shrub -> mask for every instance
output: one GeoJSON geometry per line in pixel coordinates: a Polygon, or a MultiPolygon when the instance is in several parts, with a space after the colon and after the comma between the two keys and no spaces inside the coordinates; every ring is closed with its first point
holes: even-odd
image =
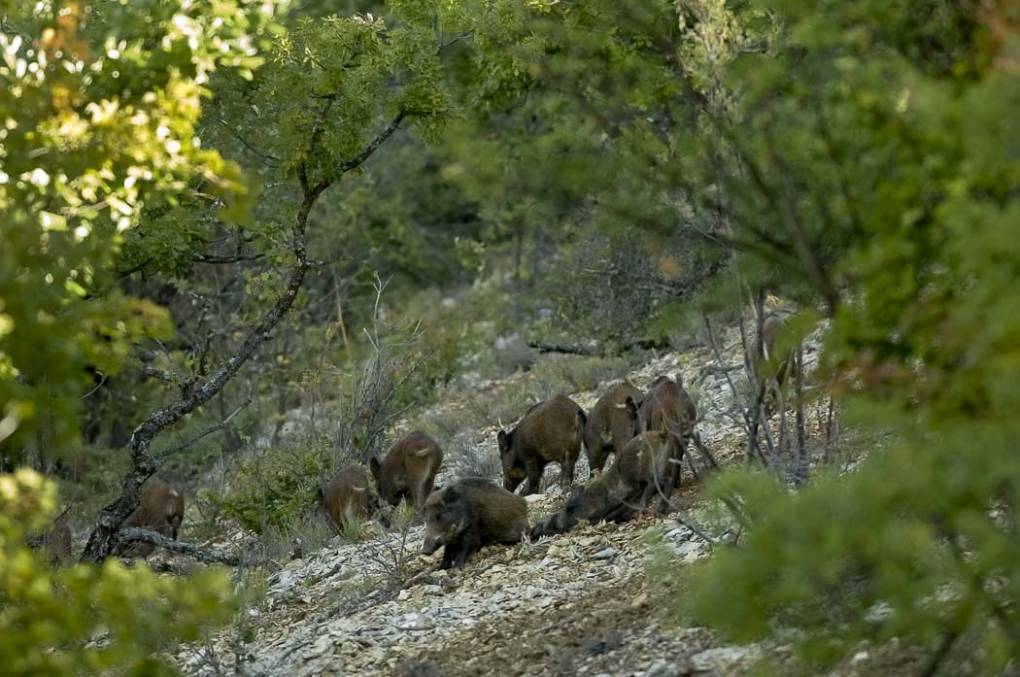
{"type": "Polygon", "coordinates": [[[317,440],[305,440],[298,436],[283,438],[278,446],[255,452],[237,462],[232,486],[227,494],[214,500],[225,516],[235,519],[245,528],[261,534],[267,527],[284,528],[304,511],[316,505],[316,491],[334,467],[333,449],[329,441],[321,437],[317,440]]]}
{"type": "Polygon", "coordinates": [[[130,568],[113,559],[98,567],[82,565],[53,570],[44,554],[27,549],[25,533],[45,529],[57,506],[55,485],[32,471],[22,470],[12,475],[0,475],[0,610],[0,662],[6,675],[76,675],[85,672],[127,672],[133,674],[157,674],[171,671],[156,655],[174,642],[196,640],[214,627],[229,621],[236,609],[225,570],[209,569],[183,579],[156,575],[143,564],[130,568]]]}

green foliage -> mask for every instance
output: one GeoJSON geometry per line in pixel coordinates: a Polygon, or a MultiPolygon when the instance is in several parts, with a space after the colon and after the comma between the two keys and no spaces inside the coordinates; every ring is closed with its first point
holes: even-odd
{"type": "Polygon", "coordinates": [[[6,675],[71,675],[114,671],[135,674],[168,674],[174,671],[156,656],[177,641],[194,641],[231,618],[236,609],[225,571],[210,569],[183,579],[156,575],[142,564],[129,569],[114,559],[98,567],[84,565],[52,570],[45,554],[27,549],[25,533],[46,528],[56,509],[56,486],[32,471],[23,470],[13,475],[0,475],[0,623],[0,659],[6,675]]]}
{"type": "Polygon", "coordinates": [[[167,338],[172,329],[165,312],[151,303],[110,290],[109,267],[124,237],[144,209],[173,204],[201,184],[201,195],[229,206],[222,215],[237,214],[246,193],[236,167],[201,146],[194,134],[207,79],[220,66],[248,76],[259,62],[247,36],[267,19],[273,5],[249,0],[229,0],[221,2],[94,3],[3,3],[4,30],[0,35],[0,209],[4,214],[0,268],[0,441],[15,453],[38,427],[40,414],[48,414],[42,447],[58,451],[76,436],[75,418],[81,393],[87,387],[86,364],[105,374],[116,373],[131,345],[141,337],[167,338]]]}
{"type": "MultiPolygon", "coordinates": [[[[1020,470],[1014,444],[1020,431],[1015,414],[1020,398],[1020,302],[1014,289],[1020,266],[1016,224],[1020,221],[1015,190],[1020,168],[1010,114],[1020,101],[1016,34],[998,30],[1008,13],[1006,5],[907,1],[852,3],[763,2],[785,25],[770,54],[744,57],[726,73],[726,86],[741,96],[731,118],[717,117],[711,128],[726,139],[732,168],[723,173],[735,239],[753,243],[757,255],[787,268],[836,311],[825,349],[824,367],[848,402],[850,421],[865,428],[893,431],[895,442],[870,454],[857,471],[843,477],[826,473],[794,495],[769,476],[751,472],[723,476],[712,490],[729,501],[748,530],[741,547],[720,554],[699,571],[691,607],[696,615],[745,641],[796,628],[801,655],[813,662],[834,662],[859,641],[898,637],[930,648],[961,636],[980,644],[983,668],[993,674],[1020,657],[1020,575],[1017,531],[1020,470]]],[[[712,184],[719,171],[690,154],[683,163],[685,175],[712,184]]]]}
{"type": "Polygon", "coordinates": [[[330,470],[339,467],[334,461],[330,443],[326,440],[304,440],[292,435],[279,444],[239,460],[235,468],[230,491],[224,496],[213,499],[226,517],[235,519],[246,529],[259,533],[269,527],[282,528],[316,505],[316,492],[323,480],[329,476],[330,470]]]}

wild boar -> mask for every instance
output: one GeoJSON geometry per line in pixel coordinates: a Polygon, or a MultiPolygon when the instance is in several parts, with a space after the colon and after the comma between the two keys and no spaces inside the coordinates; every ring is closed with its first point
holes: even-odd
{"type": "MultiPolygon", "coordinates": [[[[122,524],[122,528],[136,527],[151,530],[175,540],[184,517],[185,503],[182,494],[165,481],[152,477],[142,489],[138,506],[122,524]]],[[[136,542],[118,546],[114,554],[127,557],[146,557],[153,552],[156,546],[149,543],[136,542]]]]}
{"type": "Polygon", "coordinates": [[[441,568],[461,568],[472,554],[488,543],[519,543],[528,529],[527,505],[524,499],[482,478],[463,478],[445,488],[432,492],[423,508],[426,531],[422,549],[423,554],[431,554],[444,545],[441,568]]]}
{"type": "Polygon", "coordinates": [[[675,455],[671,462],[670,485],[675,488],[679,487],[682,456],[686,449],[686,442],[692,432],[697,419],[697,411],[693,399],[684,388],[682,375],[678,372],[674,380],[666,376],[661,376],[653,382],[640,404],[632,400],[627,400],[627,406],[635,422],[637,433],[652,430],[665,430],[671,433],[678,442],[674,449],[675,455]]]}
{"type": "Polygon", "coordinates": [[[349,465],[342,468],[327,485],[318,489],[318,500],[327,520],[334,529],[340,529],[356,520],[366,519],[378,510],[378,497],[374,490],[372,477],[365,469],[357,465],[349,465]]]}
{"type": "Polygon", "coordinates": [[[570,530],[582,519],[594,524],[603,521],[625,521],[644,508],[656,494],[667,500],[673,488],[669,484],[670,460],[675,453],[675,445],[679,443],[672,433],[664,430],[647,431],[634,438],[617,454],[611,467],[595,479],[586,487],[574,486],[564,508],[546,520],[535,525],[531,533],[533,539],[570,530]]]}
{"type": "Polygon", "coordinates": [[[370,461],[370,469],[376,483],[380,499],[393,506],[397,506],[402,498],[409,498],[415,509],[420,510],[433,488],[434,480],[443,460],[443,453],[437,442],[423,431],[412,431],[396,443],[388,452],[381,463],[375,456],[370,461]]]}
{"type": "Polygon", "coordinates": [[[611,387],[602,395],[588,414],[584,432],[584,440],[586,452],[592,476],[603,469],[610,454],[619,452],[635,435],[635,414],[626,406],[627,398],[639,403],[643,394],[627,380],[611,387]]]}
{"type": "Polygon", "coordinates": [[[786,329],[786,321],[777,314],[769,314],[763,319],[760,337],[760,342],[757,336],[752,351],[755,370],[760,385],[769,378],[773,378],[777,387],[782,387],[787,377],[795,375],[796,366],[792,358],[794,350],[791,346],[781,349],[781,340],[786,329]]]}
{"type": "Polygon", "coordinates": [[[53,522],[42,538],[42,543],[48,555],[53,566],[58,566],[70,562],[72,553],[72,534],[69,524],[69,509],[65,509],[53,522]]]}
{"type": "Polygon", "coordinates": [[[530,408],[515,428],[509,432],[499,431],[497,438],[503,471],[504,489],[513,492],[526,479],[524,495],[538,493],[545,466],[551,462],[559,462],[561,469],[561,482],[568,487],[573,480],[574,468],[581,449],[586,416],[583,410],[573,401],[560,394],[530,408]]]}

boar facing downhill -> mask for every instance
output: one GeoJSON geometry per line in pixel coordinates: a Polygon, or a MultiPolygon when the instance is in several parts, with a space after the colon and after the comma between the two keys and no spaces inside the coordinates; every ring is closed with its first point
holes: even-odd
{"type": "Polygon", "coordinates": [[[561,394],[531,407],[515,428],[509,432],[499,431],[497,438],[503,471],[504,488],[513,492],[526,479],[524,495],[538,493],[545,466],[551,462],[559,462],[561,469],[561,482],[568,487],[573,480],[574,468],[580,452],[586,420],[585,412],[573,401],[561,394]]]}
{"type": "Polygon", "coordinates": [[[526,500],[482,478],[465,478],[430,494],[423,509],[426,530],[422,550],[423,554],[433,554],[440,546],[444,547],[441,569],[461,568],[472,554],[486,544],[520,542],[528,529],[526,500]]]}
{"type": "Polygon", "coordinates": [[[676,437],[664,430],[644,432],[630,441],[616,456],[610,468],[595,479],[587,487],[575,486],[563,508],[543,522],[536,524],[531,533],[532,538],[569,531],[582,520],[595,524],[601,521],[625,521],[644,508],[657,493],[667,500],[673,488],[669,485],[670,459],[675,455],[676,437]]]}
{"type": "Polygon", "coordinates": [[[328,484],[318,489],[319,506],[324,510],[327,520],[334,529],[341,529],[354,521],[366,519],[378,509],[378,497],[374,491],[372,477],[365,469],[357,465],[348,465],[341,469],[328,484]]]}
{"type": "Polygon", "coordinates": [[[665,376],[661,376],[653,382],[640,404],[633,400],[627,400],[627,406],[634,419],[637,433],[655,430],[663,430],[669,432],[679,442],[675,447],[675,456],[671,459],[670,485],[675,488],[679,487],[682,455],[686,449],[686,442],[692,433],[697,419],[697,411],[693,400],[683,386],[682,374],[677,373],[675,380],[665,376]]]}
{"type": "MultiPolygon", "coordinates": [[[[138,506],[122,524],[123,528],[136,527],[151,530],[175,540],[183,520],[185,505],[183,495],[169,484],[153,477],[146,483],[141,492],[138,506]]],[[[114,554],[129,557],[146,557],[154,551],[155,544],[136,542],[119,546],[114,554]]]]}
{"type": "Polygon", "coordinates": [[[370,469],[376,483],[380,499],[393,506],[397,506],[402,498],[408,498],[416,510],[420,510],[433,488],[434,480],[442,462],[443,453],[437,442],[423,431],[413,431],[393,445],[381,462],[373,457],[370,461],[370,469]]]}
{"type": "Polygon", "coordinates": [[[642,393],[629,382],[625,381],[609,388],[599,399],[589,413],[584,431],[584,440],[586,452],[592,476],[603,469],[610,454],[617,453],[635,436],[635,413],[626,404],[628,398],[637,403],[642,399],[642,393]]]}

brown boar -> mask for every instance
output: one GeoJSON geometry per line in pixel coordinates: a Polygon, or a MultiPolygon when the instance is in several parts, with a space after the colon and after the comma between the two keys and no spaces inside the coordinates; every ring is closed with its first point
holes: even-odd
{"type": "Polygon", "coordinates": [[[363,467],[356,465],[349,465],[342,468],[327,485],[318,489],[318,499],[328,521],[333,528],[339,530],[354,521],[366,519],[378,510],[378,497],[374,490],[372,477],[363,467]]]}
{"type": "Polygon", "coordinates": [[[470,556],[486,544],[520,542],[528,529],[526,500],[482,478],[463,478],[444,488],[433,492],[427,500],[423,509],[426,529],[422,550],[423,554],[431,554],[444,545],[441,569],[461,568],[470,556]]]}
{"type": "MultiPolygon", "coordinates": [[[[183,496],[179,491],[163,480],[151,478],[142,489],[138,506],[122,524],[122,528],[134,527],[151,530],[175,540],[184,517],[185,504],[183,496]]],[[[127,557],[146,557],[153,552],[156,546],[150,543],[135,542],[119,545],[114,554],[127,557]]]]}
{"type": "Polygon", "coordinates": [[[656,494],[667,500],[673,488],[669,485],[670,460],[675,454],[675,445],[679,443],[672,433],[664,430],[644,432],[631,440],[616,456],[610,468],[595,479],[586,487],[574,486],[563,509],[535,526],[531,533],[532,538],[569,531],[583,519],[594,525],[601,521],[625,521],[644,508],[656,494]]]}
{"type": "Polygon", "coordinates": [[[635,421],[637,432],[643,432],[651,430],[665,430],[671,433],[678,442],[674,448],[675,456],[671,459],[670,485],[675,488],[679,487],[682,455],[686,450],[686,443],[693,431],[697,418],[697,411],[693,400],[683,386],[682,375],[678,371],[675,380],[663,375],[652,383],[648,392],[639,404],[632,400],[627,400],[627,405],[635,421]]]}
{"type": "Polygon", "coordinates": [[[627,380],[609,388],[599,399],[589,413],[584,431],[584,443],[592,475],[603,469],[610,454],[617,453],[635,436],[635,414],[626,406],[627,398],[639,403],[643,394],[627,380]]]}
{"type": "MultiPolygon", "coordinates": [[[[794,347],[781,345],[787,328],[786,322],[780,315],[768,314],[763,318],[760,336],[756,338],[752,351],[755,372],[760,387],[769,385],[769,380],[773,378],[776,391],[781,388],[788,376],[796,377],[796,365],[793,359],[794,347]]],[[[774,401],[776,394],[770,390],[770,397],[766,405],[768,414],[771,415],[775,405],[774,401]]]]}
{"type": "Polygon", "coordinates": [[[499,431],[497,438],[503,470],[504,488],[512,492],[526,479],[524,495],[538,493],[545,466],[551,462],[559,462],[561,469],[561,484],[568,487],[573,480],[574,468],[581,449],[586,416],[583,410],[573,401],[560,394],[530,408],[515,428],[509,432],[499,431]]]}
{"type": "Polygon", "coordinates": [[[402,498],[408,498],[416,510],[420,510],[433,488],[434,480],[443,459],[443,453],[437,442],[423,431],[412,431],[392,446],[381,463],[377,458],[370,459],[370,469],[376,483],[380,499],[393,506],[397,506],[402,498]]]}
{"type": "Polygon", "coordinates": [[[53,566],[59,566],[70,562],[72,553],[72,534],[69,524],[69,508],[67,508],[55,519],[42,538],[42,544],[48,555],[53,566]]]}

